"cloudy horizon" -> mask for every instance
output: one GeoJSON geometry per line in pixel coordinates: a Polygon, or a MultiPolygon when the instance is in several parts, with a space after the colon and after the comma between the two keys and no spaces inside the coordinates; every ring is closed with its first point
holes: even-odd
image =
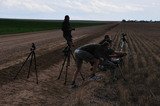
{"type": "Polygon", "coordinates": [[[156,0],[136,0],[132,1],[128,0],[0,0],[0,18],[11,18],[32,19],[55,19],[62,20],[66,14],[70,16],[72,21],[73,20],[96,20],[115,21],[119,21],[123,19],[129,20],[155,20],[160,21],[160,13],[159,15],[160,7],[160,1],[156,0]]]}

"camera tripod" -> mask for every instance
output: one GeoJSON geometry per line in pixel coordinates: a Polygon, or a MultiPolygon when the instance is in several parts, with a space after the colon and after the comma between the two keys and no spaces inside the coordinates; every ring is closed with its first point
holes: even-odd
{"type": "Polygon", "coordinates": [[[121,75],[121,76],[125,82],[127,81],[125,77],[124,76],[123,72],[122,71],[122,67],[124,66],[124,62],[122,56],[120,59],[120,63],[116,63],[116,64],[121,75]]]}
{"type": "MultiPolygon", "coordinates": [[[[63,51],[65,58],[64,56],[64,61],[63,61],[61,69],[59,75],[57,79],[59,80],[61,76],[62,72],[64,68],[65,63],[66,65],[66,69],[65,76],[65,80],[64,84],[66,84],[68,71],[68,67],[70,66],[70,57],[72,56],[75,62],[76,60],[74,56],[70,46],[69,45],[66,47],[65,48],[63,51]]],[[[81,72],[80,73],[80,74],[83,80],[84,80],[84,78],[81,72]]]]}
{"type": "Polygon", "coordinates": [[[128,45],[128,41],[123,41],[122,38],[119,44],[119,51],[122,51],[120,52],[124,51],[125,47],[127,48],[127,51],[129,55],[130,58],[132,54],[131,55],[131,51],[128,45]]]}
{"type": "Polygon", "coordinates": [[[17,73],[15,77],[14,78],[15,80],[22,69],[23,67],[30,57],[31,57],[30,62],[29,69],[28,73],[27,78],[29,78],[31,66],[32,66],[32,60],[34,60],[35,69],[36,79],[38,85],[38,77],[36,63],[36,57],[35,50],[36,48],[34,43],[32,43],[32,46],[30,50],[31,52],[30,53],[22,65],[20,69],[17,73]]]}

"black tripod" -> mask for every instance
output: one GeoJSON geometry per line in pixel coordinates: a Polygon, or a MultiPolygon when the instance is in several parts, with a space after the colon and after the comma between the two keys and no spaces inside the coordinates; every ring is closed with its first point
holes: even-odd
{"type": "Polygon", "coordinates": [[[13,78],[16,79],[18,75],[27,61],[31,56],[30,62],[29,69],[28,73],[27,78],[29,78],[31,66],[32,65],[32,61],[34,58],[34,64],[35,62],[34,66],[35,64],[35,70],[37,85],[38,83],[38,77],[37,72],[36,61],[36,57],[35,50],[36,48],[34,43],[32,43],[32,46],[30,50],[31,52],[30,53],[22,65],[20,69],[17,73],[15,77],[13,78]]]}
{"type": "MultiPolygon", "coordinates": [[[[67,79],[68,67],[69,65],[70,67],[70,60],[71,54],[75,62],[76,60],[74,56],[70,46],[69,45],[66,47],[65,48],[63,51],[65,57],[63,62],[62,65],[59,75],[57,79],[60,79],[62,72],[65,64],[66,62],[66,69],[65,76],[65,80],[64,84],[66,84],[67,79]]],[[[84,78],[81,72],[80,73],[80,74],[83,80],[84,80],[84,78]]]]}

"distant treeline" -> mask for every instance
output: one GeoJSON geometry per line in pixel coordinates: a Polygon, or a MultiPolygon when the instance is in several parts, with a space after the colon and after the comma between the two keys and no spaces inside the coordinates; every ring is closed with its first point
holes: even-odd
{"type": "MultiPolygon", "coordinates": [[[[0,19],[0,35],[9,34],[21,33],[28,32],[40,31],[47,30],[60,29],[61,27],[62,21],[64,20],[37,20],[21,19],[0,19]]],[[[109,22],[103,21],[86,21],[72,20],[74,21],[69,21],[71,22],[71,26],[73,26],[75,28],[80,27],[91,26],[100,25],[108,23],[109,22]]]]}
{"type": "Polygon", "coordinates": [[[139,20],[127,20],[123,19],[122,22],[135,22],[139,23],[137,22],[146,23],[160,23],[160,21],[155,21],[151,20],[149,21],[143,20],[137,21],[139,20]]]}

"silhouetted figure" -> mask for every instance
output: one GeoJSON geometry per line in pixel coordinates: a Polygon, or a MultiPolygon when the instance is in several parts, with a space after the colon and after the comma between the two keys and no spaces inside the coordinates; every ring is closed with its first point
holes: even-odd
{"type": "Polygon", "coordinates": [[[75,29],[71,27],[70,22],[69,23],[70,17],[67,15],[66,15],[64,20],[62,24],[63,37],[66,39],[67,43],[69,46],[73,46],[72,38],[71,31],[74,30],[75,30],[75,29]]]}
{"type": "Polygon", "coordinates": [[[108,42],[111,46],[112,41],[109,36],[110,35],[105,35],[104,39],[103,40],[99,42],[99,44],[103,44],[104,42],[108,42]]]}

